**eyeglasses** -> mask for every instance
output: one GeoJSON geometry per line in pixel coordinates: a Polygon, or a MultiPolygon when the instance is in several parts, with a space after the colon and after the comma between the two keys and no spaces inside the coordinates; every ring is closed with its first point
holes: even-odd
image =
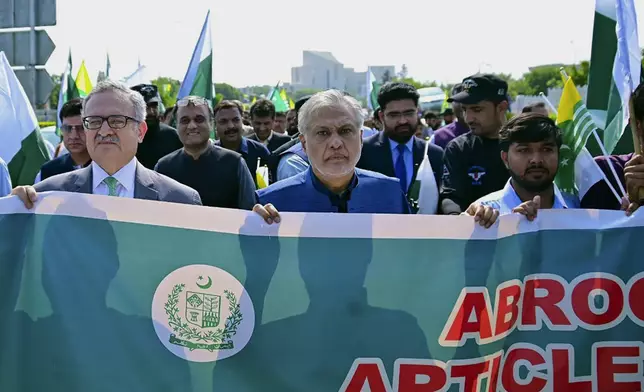
{"type": "Polygon", "coordinates": [[[84,130],[83,125],[62,125],[60,129],[64,132],[66,133],[70,133],[74,130],[78,131],[76,132],[81,132],[84,130]]]}
{"type": "Polygon", "coordinates": [[[209,107],[211,106],[210,101],[209,101],[202,97],[196,96],[188,96],[190,97],[185,97],[181,99],[176,102],[176,106],[180,107],[184,107],[191,103],[196,106],[199,105],[205,105],[209,107]]]}
{"type": "Polygon", "coordinates": [[[386,117],[391,120],[395,121],[399,121],[403,117],[409,120],[413,119],[418,117],[418,112],[415,110],[407,110],[409,111],[401,112],[393,112],[385,113],[385,117],[386,117]]]}
{"type": "Polygon", "coordinates": [[[112,115],[107,117],[97,116],[88,116],[83,119],[83,123],[85,128],[89,130],[96,130],[100,129],[106,120],[109,126],[109,127],[116,130],[124,128],[127,124],[128,120],[136,123],[140,123],[142,122],[134,118],[128,116],[118,115],[112,115]]]}

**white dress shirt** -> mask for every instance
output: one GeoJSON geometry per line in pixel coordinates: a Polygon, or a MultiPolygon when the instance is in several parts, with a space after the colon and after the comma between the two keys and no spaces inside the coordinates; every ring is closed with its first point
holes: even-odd
{"type": "MultiPolygon", "coordinates": [[[[118,196],[121,197],[134,198],[134,192],[137,161],[135,157],[132,160],[112,176],[118,181],[117,190],[118,196]]],[[[110,176],[95,162],[91,162],[93,183],[92,186],[93,194],[104,195],[109,195],[109,189],[103,180],[110,176]]]]}

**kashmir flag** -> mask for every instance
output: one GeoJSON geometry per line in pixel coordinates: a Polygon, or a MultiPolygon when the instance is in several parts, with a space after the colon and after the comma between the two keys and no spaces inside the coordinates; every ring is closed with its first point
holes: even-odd
{"type": "Polygon", "coordinates": [[[557,124],[562,130],[563,141],[560,151],[560,160],[559,169],[555,181],[560,190],[569,193],[578,195],[580,200],[594,184],[604,179],[603,173],[585,147],[586,141],[596,128],[595,124],[571,78],[564,79],[564,86],[557,114],[557,124]]]}
{"type": "Polygon", "coordinates": [[[210,10],[207,15],[185,76],[182,82],[177,98],[178,100],[191,95],[202,97],[210,101],[214,104],[215,96],[216,96],[213,81],[213,56],[211,32],[210,10]]]}
{"type": "Polygon", "coordinates": [[[639,48],[637,26],[637,18],[633,0],[596,0],[596,7],[591,55],[587,104],[590,111],[599,127],[604,128],[604,143],[608,154],[614,151],[628,123],[628,101],[631,91],[641,82],[641,53],[639,48]]]}
{"type": "Polygon", "coordinates": [[[26,94],[10,65],[4,52],[0,52],[0,125],[0,141],[0,158],[8,163],[11,181],[14,186],[21,185],[32,185],[42,165],[50,159],[49,153],[40,132],[37,118],[26,94]]]}
{"type": "Polygon", "coordinates": [[[92,91],[93,87],[89,74],[86,68],[84,60],[83,60],[76,78],[76,85],[80,98],[84,98],[92,91]]]}
{"type": "Polygon", "coordinates": [[[381,84],[377,80],[370,67],[369,67],[367,71],[367,79],[366,86],[367,90],[366,93],[368,108],[375,111],[379,106],[378,101],[377,103],[377,98],[381,84]]]}
{"type": "MultiPolygon", "coordinates": [[[[79,93],[74,79],[71,74],[73,68],[72,61],[71,49],[69,52],[68,61],[64,72],[61,78],[61,80],[57,110],[57,114],[61,111],[63,105],[68,101],[75,98],[81,98],[79,93]]],[[[56,116],[57,122],[57,132],[60,133],[60,129],[62,122],[58,115],[56,116]]]]}
{"type": "Polygon", "coordinates": [[[284,103],[288,109],[293,109],[294,107],[294,103],[287,94],[285,89],[281,89],[280,94],[280,96],[284,103]]]}

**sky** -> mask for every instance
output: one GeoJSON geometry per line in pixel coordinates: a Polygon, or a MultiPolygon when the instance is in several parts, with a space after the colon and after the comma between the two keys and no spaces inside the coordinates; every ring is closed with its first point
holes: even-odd
{"type": "MultiPolygon", "coordinates": [[[[534,65],[578,62],[590,58],[595,2],[591,0],[399,0],[394,2],[381,0],[281,0],[277,1],[255,0],[232,1],[182,0],[57,0],[57,26],[46,28],[57,47],[46,65],[50,73],[62,73],[65,67],[68,51],[72,50],[75,75],[83,59],[93,80],[105,68],[107,52],[110,57],[112,79],[122,78],[135,71],[139,60],[146,66],[150,77],[165,76],[183,79],[207,12],[211,6],[215,81],[239,87],[254,85],[272,85],[279,81],[290,82],[292,67],[302,65],[302,50],[330,51],[344,65],[363,72],[370,65],[396,65],[397,72],[406,63],[410,76],[419,80],[452,83],[478,71],[511,73],[519,76],[534,65]]],[[[644,0],[635,0],[639,25],[644,26],[644,0]]],[[[639,28],[640,41],[644,47],[644,27],[639,28]]]]}

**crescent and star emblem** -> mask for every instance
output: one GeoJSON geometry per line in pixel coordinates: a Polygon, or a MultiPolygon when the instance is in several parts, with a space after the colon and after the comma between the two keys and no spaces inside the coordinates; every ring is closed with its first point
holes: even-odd
{"type": "Polygon", "coordinates": [[[209,289],[212,285],[212,281],[211,277],[208,276],[208,282],[204,285],[202,285],[198,283],[199,281],[203,281],[203,276],[199,276],[197,283],[196,284],[199,288],[204,290],[209,289]]]}

